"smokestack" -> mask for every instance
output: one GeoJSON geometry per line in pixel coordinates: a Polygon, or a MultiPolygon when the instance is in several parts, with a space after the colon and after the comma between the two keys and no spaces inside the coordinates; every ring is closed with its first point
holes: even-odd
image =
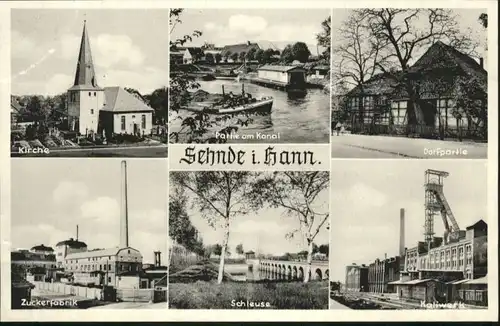
{"type": "Polygon", "coordinates": [[[482,57],[479,58],[479,63],[482,69],[483,67],[484,69],[484,58],[482,57]]]}
{"type": "Polygon", "coordinates": [[[79,234],[79,228],[77,224],[76,226],[76,239],[78,242],[79,234]]]}
{"type": "Polygon", "coordinates": [[[399,256],[402,257],[404,256],[405,252],[405,210],[406,209],[402,208],[400,210],[400,229],[399,248],[399,256]]]}
{"type": "Polygon", "coordinates": [[[128,229],[128,215],[127,192],[127,170],[126,161],[121,161],[121,175],[122,179],[121,188],[121,212],[120,235],[120,247],[125,248],[129,246],[128,229]]]}

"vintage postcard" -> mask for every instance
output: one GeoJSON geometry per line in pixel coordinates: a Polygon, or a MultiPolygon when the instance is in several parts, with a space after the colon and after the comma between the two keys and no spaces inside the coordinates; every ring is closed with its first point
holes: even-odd
{"type": "Polygon", "coordinates": [[[498,321],[498,220],[497,215],[498,139],[498,5],[495,0],[417,1],[362,0],[355,2],[331,0],[289,1],[279,0],[145,1],[0,1],[0,145],[1,321],[135,321],[152,322],[191,321],[325,321],[329,322],[498,321]]]}
{"type": "Polygon", "coordinates": [[[332,222],[331,256],[334,263],[332,267],[331,309],[484,309],[488,307],[488,281],[496,277],[488,273],[488,226],[490,222],[487,206],[487,164],[484,160],[438,161],[421,160],[397,161],[387,172],[387,162],[362,160],[354,162],[340,161],[333,163],[331,177],[335,188],[332,193],[332,207],[336,207],[336,217],[332,222]],[[338,250],[341,246],[349,250],[338,250]]]}
{"type": "Polygon", "coordinates": [[[486,158],[488,146],[488,18],[486,9],[431,9],[362,8],[358,9],[333,9],[332,40],[332,158],[486,158]]]}
{"type": "Polygon", "coordinates": [[[167,167],[162,160],[64,160],[54,159],[36,160],[15,160],[11,166],[12,196],[11,249],[10,258],[11,280],[11,309],[68,309],[73,308],[94,309],[138,309],[147,308],[166,309],[168,269],[166,265],[166,245],[167,167]]]}
{"type": "Polygon", "coordinates": [[[67,9],[13,9],[11,16],[11,157],[167,157],[168,59],[167,39],[161,36],[169,26],[165,20],[169,10],[89,10],[67,9]]]}
{"type": "Polygon", "coordinates": [[[170,173],[169,226],[169,309],[328,309],[329,251],[329,171],[301,172],[200,171],[196,172],[175,171],[170,173]]]}

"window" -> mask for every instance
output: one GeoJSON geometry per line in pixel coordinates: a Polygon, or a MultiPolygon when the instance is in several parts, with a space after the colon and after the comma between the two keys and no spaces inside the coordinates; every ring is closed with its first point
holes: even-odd
{"type": "Polygon", "coordinates": [[[407,101],[392,101],[391,104],[391,108],[393,120],[393,124],[396,125],[404,125],[406,121],[407,103],[407,101]]]}
{"type": "Polygon", "coordinates": [[[94,96],[96,96],[96,92],[94,92],[94,96]]]}
{"type": "Polygon", "coordinates": [[[142,129],[146,129],[146,115],[142,115],[141,118],[141,127],[142,129]]]}
{"type": "Polygon", "coordinates": [[[125,131],[126,128],[125,123],[125,118],[126,120],[125,116],[121,116],[121,130],[124,131],[125,131]]]}
{"type": "Polygon", "coordinates": [[[91,92],[89,92],[89,97],[92,96],[91,92]]]}
{"type": "Polygon", "coordinates": [[[107,265],[105,265],[107,264],[103,265],[104,269],[105,272],[107,269],[107,265]]]}
{"type": "Polygon", "coordinates": [[[108,277],[108,283],[112,282],[111,281],[111,277],[109,275],[108,277]]]}
{"type": "Polygon", "coordinates": [[[93,115],[94,114],[94,110],[92,108],[91,110],[91,114],[93,115]]]}

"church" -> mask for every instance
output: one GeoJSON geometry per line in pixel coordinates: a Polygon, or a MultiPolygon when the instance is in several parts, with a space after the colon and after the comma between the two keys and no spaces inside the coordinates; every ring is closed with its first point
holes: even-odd
{"type": "Polygon", "coordinates": [[[85,20],[84,24],[76,70],[74,84],[68,91],[67,95],[68,107],[68,118],[69,130],[78,132],[81,136],[95,133],[105,134],[107,138],[114,134],[131,134],[140,136],[151,134],[153,126],[153,109],[140,99],[119,86],[101,88],[97,82],[85,20]]]}

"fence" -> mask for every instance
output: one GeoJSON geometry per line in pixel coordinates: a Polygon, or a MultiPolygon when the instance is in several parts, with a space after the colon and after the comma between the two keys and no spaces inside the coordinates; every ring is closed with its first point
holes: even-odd
{"type": "Polygon", "coordinates": [[[121,301],[136,302],[166,302],[166,291],[162,290],[146,289],[117,289],[116,293],[117,299],[121,301]]]}
{"type": "Polygon", "coordinates": [[[68,295],[100,300],[102,299],[102,289],[76,286],[62,283],[58,283],[40,282],[37,281],[32,283],[34,284],[36,289],[40,290],[44,290],[57,293],[68,295]]]}
{"type": "Polygon", "coordinates": [[[350,126],[351,133],[356,134],[381,135],[402,136],[409,136],[418,135],[419,137],[433,139],[438,139],[442,137],[451,138],[464,139],[479,140],[483,141],[487,140],[487,131],[480,128],[472,129],[453,127],[448,127],[441,131],[438,127],[423,125],[403,125],[385,124],[363,123],[355,123],[350,126]]]}

